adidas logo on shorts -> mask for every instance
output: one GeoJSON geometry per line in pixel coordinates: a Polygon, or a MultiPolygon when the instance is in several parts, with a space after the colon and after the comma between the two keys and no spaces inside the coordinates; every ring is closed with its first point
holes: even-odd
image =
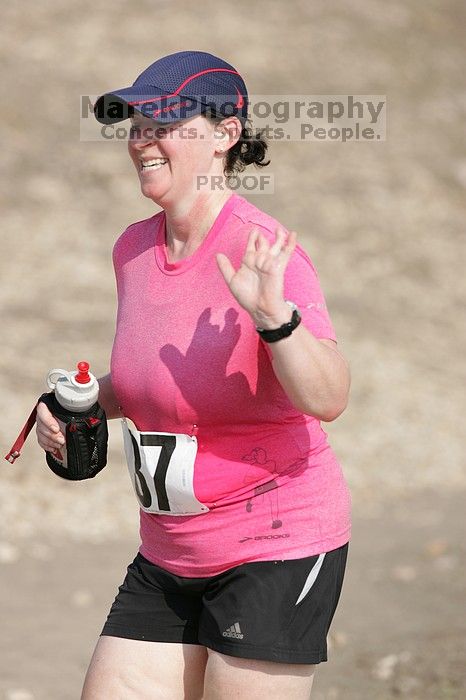
{"type": "Polygon", "coordinates": [[[241,633],[239,622],[236,622],[222,633],[222,636],[227,637],[241,639],[245,636],[241,633]]]}

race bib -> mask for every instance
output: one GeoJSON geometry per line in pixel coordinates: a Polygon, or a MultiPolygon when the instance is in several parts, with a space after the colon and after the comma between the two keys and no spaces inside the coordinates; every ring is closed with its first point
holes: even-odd
{"type": "Polygon", "coordinates": [[[209,511],[208,507],[197,499],[194,493],[194,467],[198,446],[196,437],[186,434],[138,431],[134,426],[129,426],[125,417],[121,420],[125,452],[131,480],[140,506],[145,512],[168,515],[195,515],[209,511]]]}

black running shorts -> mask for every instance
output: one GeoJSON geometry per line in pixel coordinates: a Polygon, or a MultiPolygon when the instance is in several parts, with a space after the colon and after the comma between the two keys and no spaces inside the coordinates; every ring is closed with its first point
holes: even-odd
{"type": "Polygon", "coordinates": [[[317,664],[327,660],[327,634],[338,603],[342,586],[349,542],[336,549],[319,555],[296,559],[248,562],[211,577],[197,578],[182,577],[169,572],[150,562],[139,553],[128,567],[127,574],[111,608],[101,634],[138,640],[198,644],[231,656],[288,663],[317,664]]]}

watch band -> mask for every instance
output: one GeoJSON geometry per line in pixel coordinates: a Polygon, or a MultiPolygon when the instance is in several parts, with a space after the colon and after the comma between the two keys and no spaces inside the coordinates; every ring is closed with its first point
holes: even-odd
{"type": "Polygon", "coordinates": [[[292,319],[278,328],[269,330],[265,329],[256,328],[256,330],[264,341],[268,343],[275,342],[290,335],[301,322],[301,316],[297,307],[293,302],[286,301],[293,309],[292,319]]]}

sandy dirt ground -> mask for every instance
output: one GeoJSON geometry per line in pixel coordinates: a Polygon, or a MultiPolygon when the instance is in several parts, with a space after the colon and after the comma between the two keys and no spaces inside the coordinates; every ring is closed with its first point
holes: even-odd
{"type": "MultiPolygon", "coordinates": [[[[47,1],[2,3],[0,54],[4,99],[0,106],[5,133],[1,160],[2,254],[0,258],[0,299],[3,339],[0,349],[0,441],[5,455],[45,386],[45,376],[51,367],[73,368],[78,360],[87,359],[97,376],[107,374],[115,326],[116,300],[111,254],[115,240],[129,223],[151,216],[158,208],[142,196],[124,143],[87,141],[80,138],[80,97],[127,85],[154,59],[179,50],[197,49],[219,54],[241,70],[251,95],[387,95],[387,139],[378,143],[274,142],[269,146],[275,194],[250,196],[253,202],[295,231],[317,268],[341,350],[351,363],[352,387],[350,405],[337,421],[324,425],[352,490],[355,525],[344,591],[332,630],[330,662],[318,669],[314,700],[437,700],[466,697],[464,615],[464,495],[466,491],[464,427],[466,264],[466,147],[464,137],[466,94],[464,35],[466,6],[463,0],[292,0],[288,2],[205,1],[196,9],[186,0],[47,1]]],[[[32,435],[17,463],[0,468],[0,700],[62,700],[76,698],[98,632],[127,564],[137,549],[137,508],[123,460],[120,425],[110,423],[109,467],[97,478],[75,488],[50,474],[32,435]]]]}

